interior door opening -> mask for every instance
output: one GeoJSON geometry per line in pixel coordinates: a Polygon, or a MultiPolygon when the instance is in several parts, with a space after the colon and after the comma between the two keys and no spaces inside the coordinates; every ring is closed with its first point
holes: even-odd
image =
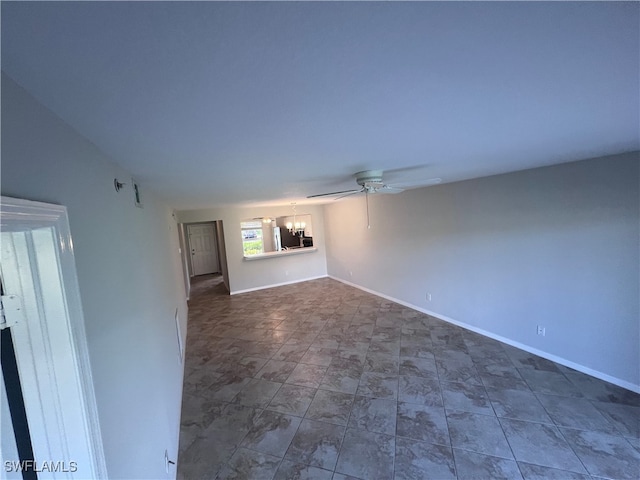
{"type": "Polygon", "coordinates": [[[220,262],[219,255],[218,240],[215,226],[215,222],[198,224],[191,224],[187,225],[187,237],[191,269],[190,276],[195,276],[216,273],[220,273],[220,262]]]}
{"type": "Polygon", "coordinates": [[[191,280],[195,278],[192,262],[192,251],[189,235],[189,231],[190,227],[200,225],[209,225],[213,226],[215,237],[215,245],[217,252],[217,270],[222,276],[225,289],[229,292],[230,286],[225,241],[225,234],[222,220],[211,221],[195,223],[179,223],[179,239],[181,250],[181,259],[183,267],[186,297],[189,299],[191,288],[191,280]]]}

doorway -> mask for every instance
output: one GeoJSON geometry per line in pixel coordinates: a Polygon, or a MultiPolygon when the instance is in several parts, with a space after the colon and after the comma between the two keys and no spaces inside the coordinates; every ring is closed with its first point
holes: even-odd
{"type": "Polygon", "coordinates": [[[191,224],[187,225],[187,238],[190,255],[191,272],[191,276],[196,276],[220,272],[220,267],[218,241],[214,222],[202,224],[191,224]]]}

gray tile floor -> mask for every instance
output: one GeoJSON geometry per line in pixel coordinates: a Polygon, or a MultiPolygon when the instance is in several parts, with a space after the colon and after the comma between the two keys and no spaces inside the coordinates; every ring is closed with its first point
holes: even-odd
{"type": "Polygon", "coordinates": [[[225,295],[219,277],[205,275],[194,282],[190,304],[178,474],[181,479],[417,479],[480,478],[537,479],[640,478],[640,396],[530,354],[329,279],[324,279],[234,296],[225,295]]]}

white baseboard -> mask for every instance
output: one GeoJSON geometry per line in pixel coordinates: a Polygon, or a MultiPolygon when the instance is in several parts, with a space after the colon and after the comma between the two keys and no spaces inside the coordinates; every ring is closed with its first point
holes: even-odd
{"type": "Polygon", "coordinates": [[[361,290],[386,299],[460,327],[528,352],[586,374],[613,384],[634,392],[640,393],[640,386],[618,378],[573,362],[568,360],[507,338],[437,313],[370,289],[331,275],[327,277],[361,290]]]}
{"type": "Polygon", "coordinates": [[[267,289],[282,286],[294,284],[328,277],[328,275],[322,275],[318,276],[284,282],[275,284],[265,285],[257,287],[246,289],[230,291],[230,295],[234,295],[267,289]]]}

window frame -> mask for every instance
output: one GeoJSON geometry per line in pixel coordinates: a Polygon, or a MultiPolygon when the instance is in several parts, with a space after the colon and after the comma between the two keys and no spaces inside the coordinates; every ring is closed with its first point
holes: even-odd
{"type": "Polygon", "coordinates": [[[264,252],[264,236],[263,229],[262,220],[249,220],[241,222],[241,233],[243,252],[244,256],[250,255],[263,254],[264,252]],[[260,252],[247,253],[246,246],[247,242],[255,242],[260,241],[260,252]],[[245,232],[253,232],[253,231],[257,232],[255,237],[248,238],[245,236],[245,232]]]}

